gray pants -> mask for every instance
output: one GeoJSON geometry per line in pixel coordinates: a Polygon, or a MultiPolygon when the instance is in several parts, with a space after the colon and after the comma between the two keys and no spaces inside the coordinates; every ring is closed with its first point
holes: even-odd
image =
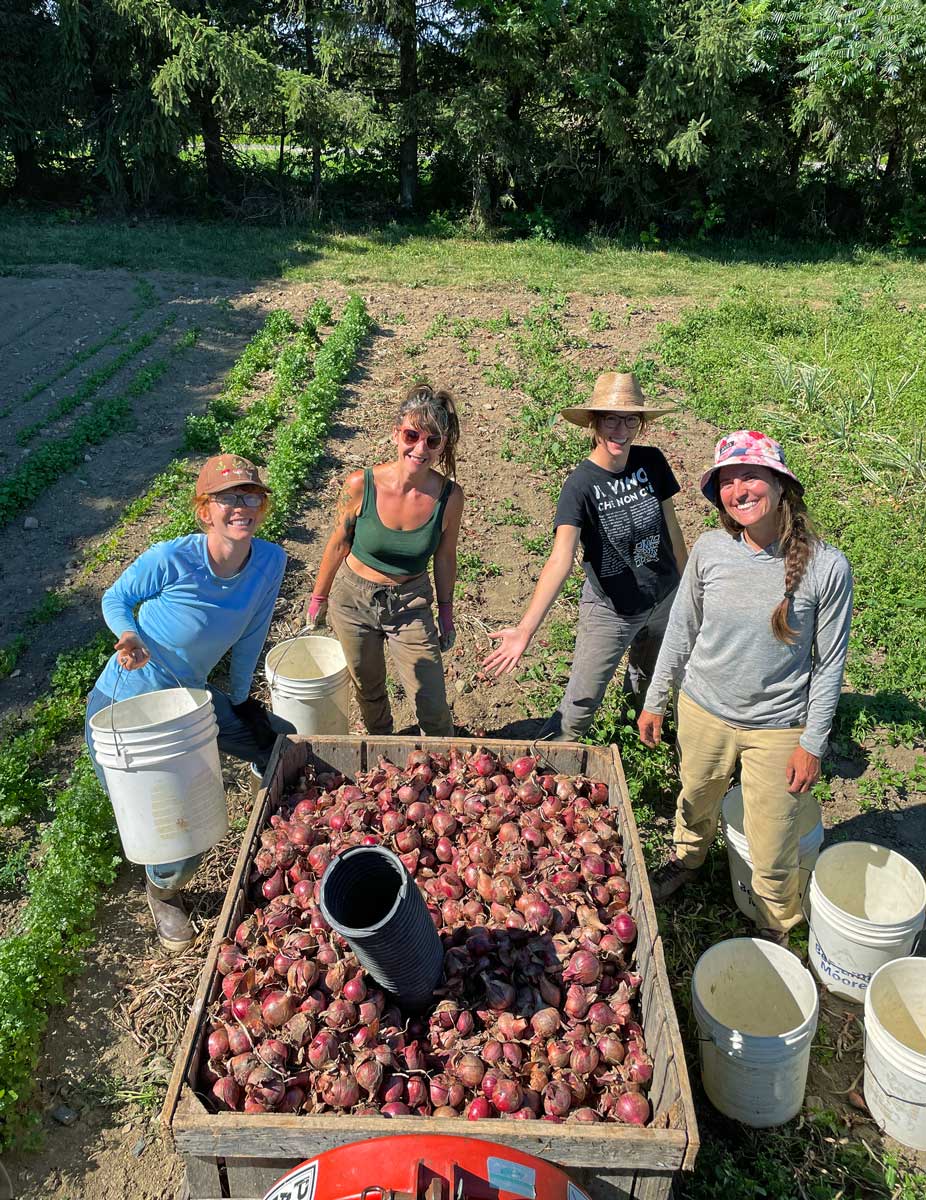
{"type": "Polygon", "coordinates": [[[566,691],[560,705],[541,730],[539,738],[555,741],[580,740],[590,728],[609,684],[624,654],[629,650],[628,664],[623,686],[624,691],[637,707],[641,706],[654,668],[675,594],[675,589],[652,609],[632,616],[618,614],[609,602],[598,597],[586,580],[582,594],[573,663],[566,691]]]}
{"type": "MultiPolygon", "coordinates": [[[[269,761],[271,750],[260,750],[251,731],[234,712],[227,694],[207,683],[219,728],[217,741],[219,749],[233,757],[251,762],[262,774],[269,761]]],[[[204,857],[202,853],[184,860],[163,864],[145,866],[147,877],[155,887],[172,890],[181,888],[190,880],[204,857]]],[[[102,787],[106,791],[105,776],[95,757],[89,722],[92,716],[112,703],[112,699],[95,686],[88,699],[85,727],[85,737],[92,764],[102,787]]],[[[295,732],[294,726],[270,713],[270,721],[279,733],[295,732]]]]}

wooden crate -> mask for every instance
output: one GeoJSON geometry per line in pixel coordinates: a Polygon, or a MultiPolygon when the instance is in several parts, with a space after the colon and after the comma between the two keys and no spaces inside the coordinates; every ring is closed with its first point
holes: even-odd
{"type": "Polygon", "coordinates": [[[221,989],[215,965],[219,940],[232,934],[245,913],[247,877],[252,858],[260,846],[259,835],[293,779],[310,762],[319,770],[336,770],[351,778],[374,765],[381,754],[401,764],[412,748],[446,750],[452,744],[467,752],[482,744],[509,761],[532,750],[528,743],[486,740],[409,738],[293,737],[279,740],[258,794],[181,1044],[162,1114],[185,1164],[191,1200],[219,1200],[224,1197],[258,1199],[286,1169],[327,1149],[368,1138],[428,1133],[480,1136],[560,1164],[596,1200],[667,1200],[676,1172],[693,1167],[699,1144],[691,1091],[639,839],[617,750],[562,742],[543,749],[553,770],[607,781],[623,840],[625,872],[631,891],[631,905],[638,928],[637,967],[643,979],[640,1000],[646,1045],[655,1063],[650,1094],[655,1117],[649,1128],[606,1123],[588,1126],[495,1120],[481,1124],[452,1119],[395,1118],[390,1120],[330,1114],[317,1115],[210,1113],[194,1092],[205,1039],[204,1016],[221,989]]]}

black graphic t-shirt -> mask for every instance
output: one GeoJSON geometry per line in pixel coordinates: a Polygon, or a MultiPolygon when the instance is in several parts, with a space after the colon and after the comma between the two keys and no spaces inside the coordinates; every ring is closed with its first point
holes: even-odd
{"type": "Polygon", "coordinates": [[[646,611],[668,595],[678,583],[679,575],[661,505],[680,491],[679,485],[663,454],[653,447],[631,445],[625,470],[613,474],[586,458],[567,478],[560,496],[553,526],[579,526],[585,574],[596,594],[611,601],[616,611],[629,616],[646,611]]]}

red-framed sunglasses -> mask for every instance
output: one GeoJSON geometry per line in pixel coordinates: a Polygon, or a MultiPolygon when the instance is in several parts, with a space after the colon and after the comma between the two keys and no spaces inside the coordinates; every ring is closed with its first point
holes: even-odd
{"type": "Polygon", "coordinates": [[[442,435],[430,434],[426,434],[422,431],[408,427],[402,427],[400,431],[405,444],[409,446],[416,444],[420,439],[424,439],[428,448],[432,450],[438,449],[444,439],[442,435]]]}

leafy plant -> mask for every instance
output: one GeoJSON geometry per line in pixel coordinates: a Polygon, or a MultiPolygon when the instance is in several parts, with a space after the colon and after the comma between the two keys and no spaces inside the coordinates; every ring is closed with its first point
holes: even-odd
{"type": "Polygon", "coordinates": [[[5,999],[0,1015],[0,1146],[8,1147],[28,1117],[27,1103],[34,1084],[41,1039],[51,1004],[64,1001],[64,980],[83,965],[82,950],[95,907],[98,890],[114,880],[119,861],[115,825],[111,804],[96,779],[87,751],[81,752],[67,786],[57,795],[55,817],[41,838],[38,866],[29,874],[29,898],[12,931],[0,941],[0,983],[5,999]]]}
{"type": "Polygon", "coordinates": [[[239,414],[239,403],[251,386],[256,376],[271,366],[283,341],[297,330],[296,323],[288,311],[279,309],[271,312],[262,327],[249,342],[226,378],[222,393],[211,402],[205,414],[187,416],[185,423],[185,441],[188,448],[196,452],[213,453],[218,450],[222,433],[231,427],[239,414]]]}

